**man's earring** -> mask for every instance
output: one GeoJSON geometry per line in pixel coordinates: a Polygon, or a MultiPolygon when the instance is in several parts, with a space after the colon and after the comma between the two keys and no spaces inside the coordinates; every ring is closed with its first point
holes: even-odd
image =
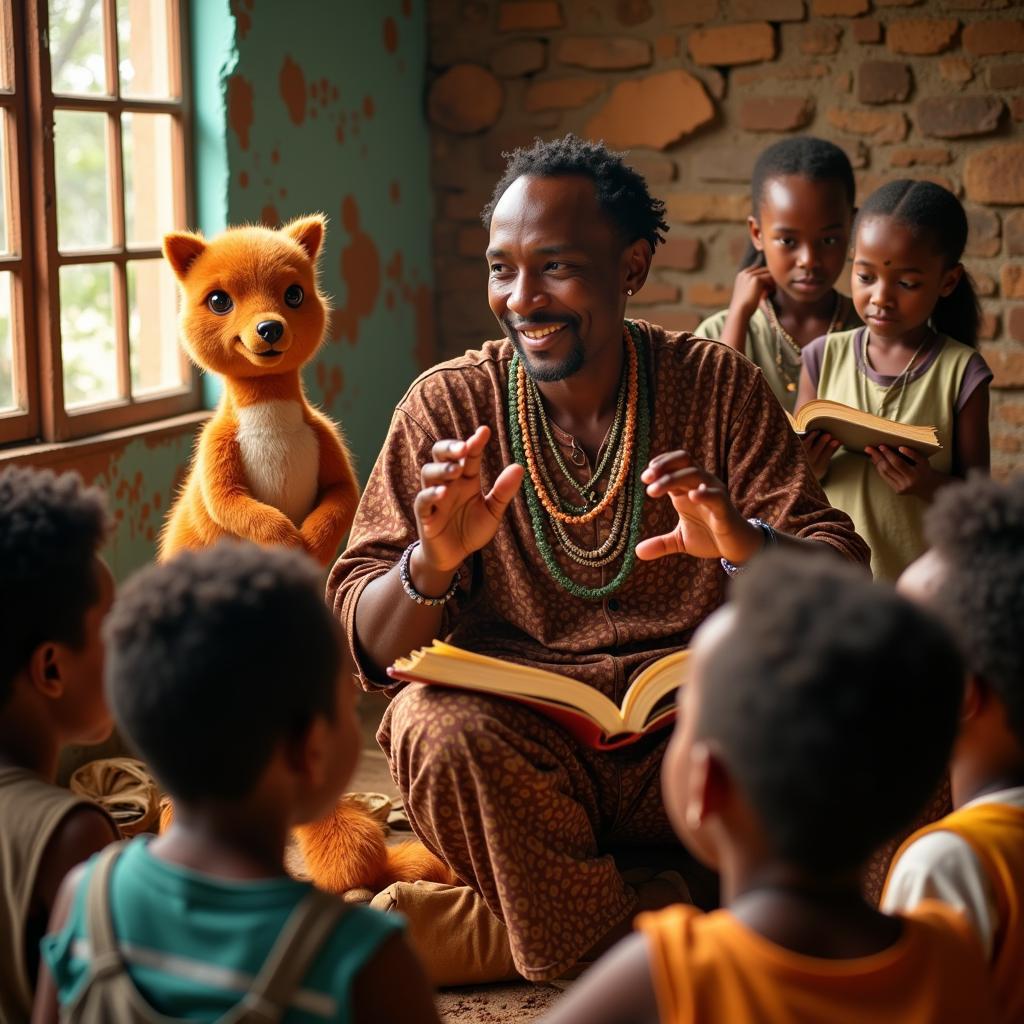
{"type": "Polygon", "coordinates": [[[634,294],[633,289],[629,288],[626,290],[627,296],[631,296],[634,294]]]}

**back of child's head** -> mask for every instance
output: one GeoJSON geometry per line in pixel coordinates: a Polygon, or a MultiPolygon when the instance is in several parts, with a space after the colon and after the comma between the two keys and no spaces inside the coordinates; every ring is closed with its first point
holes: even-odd
{"type": "Polygon", "coordinates": [[[701,687],[697,735],[716,743],[732,777],[755,810],[770,847],[779,858],[806,871],[831,875],[858,868],[882,842],[910,822],[938,786],[952,747],[963,689],[962,667],[954,644],[938,621],[885,586],[873,583],[858,570],[830,556],[777,552],[761,557],[735,587],[733,625],[710,653],[701,687]]]}
{"type": "MultiPolygon", "coordinates": [[[[858,213],[857,226],[874,217],[889,217],[908,228],[936,252],[943,256],[946,269],[954,267],[960,262],[967,241],[968,223],[963,206],[954,194],[934,182],[898,179],[881,186],[866,199],[858,213]]],[[[939,299],[931,316],[932,325],[936,330],[972,347],[977,345],[980,317],[978,301],[969,274],[964,270],[953,292],[939,299]]]]}
{"type": "MultiPolygon", "coordinates": [[[[834,143],[812,136],[798,136],[781,140],[764,149],[755,162],[751,182],[752,216],[758,221],[767,183],[775,179],[794,176],[817,182],[837,182],[848,199],[851,212],[854,207],[856,190],[853,169],[845,152],[834,143]]],[[[758,250],[749,242],[741,264],[741,269],[753,265],[758,257],[758,250]]]]}
{"type": "Polygon", "coordinates": [[[57,475],[49,471],[14,466],[0,472],[0,708],[10,699],[14,677],[25,667],[33,651],[45,642],[59,642],[78,648],[84,641],[84,622],[87,610],[100,599],[100,585],[96,570],[96,557],[106,537],[108,526],[103,495],[98,489],[85,487],[77,473],[57,475]]]}
{"type": "Polygon", "coordinates": [[[174,798],[186,802],[239,799],[253,791],[279,743],[301,739],[317,715],[334,720],[341,658],[338,628],[321,596],[315,566],[301,553],[224,541],[211,549],[182,553],[170,562],[143,569],[125,585],[107,621],[107,693],[117,724],[174,798]]]}
{"type": "Polygon", "coordinates": [[[932,603],[937,611],[946,619],[964,654],[967,670],[989,686],[1005,706],[1009,726],[1024,749],[1024,474],[1003,483],[978,475],[940,490],[925,517],[926,537],[944,564],[932,603]]]}

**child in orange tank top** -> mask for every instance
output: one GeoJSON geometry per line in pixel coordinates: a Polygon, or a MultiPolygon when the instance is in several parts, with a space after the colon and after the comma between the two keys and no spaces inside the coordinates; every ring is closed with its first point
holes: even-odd
{"type": "Polygon", "coordinates": [[[911,909],[923,899],[938,898],[962,912],[980,939],[992,970],[998,1019],[1007,1022],[1024,1020],[1024,975],[1019,968],[1024,956],[1024,634],[1024,476],[1003,484],[977,477],[942,492],[925,520],[927,537],[933,548],[904,571],[898,587],[944,616],[958,635],[966,655],[968,680],[951,767],[954,813],[914,834],[896,855],[883,897],[883,908],[895,911],[911,909]]]}
{"type": "Polygon", "coordinates": [[[708,1021],[854,1024],[936,1024],[992,1021],[991,999],[980,947],[959,914],[934,901],[898,918],[881,914],[863,900],[859,875],[873,850],[913,818],[938,784],[952,744],[963,687],[959,654],[940,623],[888,589],[830,558],[775,552],[760,557],[736,588],[735,601],[711,615],[695,637],[690,684],[680,696],[680,715],[663,766],[663,793],[675,830],[694,854],[720,872],[724,909],[707,914],[683,905],[639,917],[637,934],[621,943],[593,968],[545,1020],[549,1024],[688,1024],[708,1021]]]}

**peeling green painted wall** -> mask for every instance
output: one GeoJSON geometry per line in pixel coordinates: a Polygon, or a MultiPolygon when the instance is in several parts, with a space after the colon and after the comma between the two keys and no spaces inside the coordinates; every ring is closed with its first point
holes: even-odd
{"type": "MultiPolygon", "coordinates": [[[[330,216],[322,262],[322,284],[335,305],[325,346],[305,374],[309,397],[342,425],[364,480],[379,450],[395,403],[418,372],[434,360],[431,254],[432,198],[429,173],[429,140],[422,104],[426,43],[424,0],[364,0],[326,3],[307,0],[190,0],[196,225],[210,236],[232,223],[261,220],[271,223],[317,209],[330,216]]],[[[147,441],[134,440],[100,453],[79,456],[72,450],[46,462],[59,470],[76,469],[107,492],[116,528],[105,553],[119,579],[153,558],[156,540],[171,498],[187,470],[195,435],[188,431],[147,441]]],[[[204,379],[204,396],[211,407],[220,393],[215,378],[204,379]]]]}
{"type": "MultiPolygon", "coordinates": [[[[434,362],[431,247],[433,199],[430,184],[428,127],[421,107],[426,55],[425,0],[390,0],[337,3],[297,0],[286,4],[255,0],[232,0],[235,60],[223,66],[222,85],[227,121],[227,224],[258,220],[273,226],[305,212],[323,211],[329,218],[325,249],[321,257],[321,282],[334,307],[325,347],[304,374],[310,398],[341,424],[353,450],[360,476],[364,480],[381,446],[393,406],[419,371],[434,362]]],[[[212,211],[205,204],[203,228],[214,227],[212,211]]]]}

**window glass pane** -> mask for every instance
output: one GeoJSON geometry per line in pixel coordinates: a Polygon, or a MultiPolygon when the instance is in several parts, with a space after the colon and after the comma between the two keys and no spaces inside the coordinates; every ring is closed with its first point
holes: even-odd
{"type": "Polygon", "coordinates": [[[13,46],[5,42],[12,39],[11,8],[10,0],[0,0],[0,90],[9,91],[13,90],[14,72],[12,64],[13,46]]]}
{"type": "Polygon", "coordinates": [[[175,228],[174,201],[177,193],[173,144],[173,123],[171,115],[127,113],[123,115],[123,157],[125,188],[126,239],[129,245],[159,245],[163,234],[175,228]]]}
{"type": "Polygon", "coordinates": [[[103,0],[49,0],[51,81],[53,93],[90,94],[107,94],[105,60],[105,41],[103,25],[103,0]]]}
{"type": "Polygon", "coordinates": [[[107,114],[67,110],[55,110],[55,156],[58,208],[58,245],[62,251],[109,246],[112,240],[108,187],[107,114]]]}
{"type": "Polygon", "coordinates": [[[119,46],[119,71],[122,96],[170,98],[168,20],[166,0],[117,0],[117,26],[119,46]]]}
{"type": "Polygon", "coordinates": [[[8,145],[13,143],[13,133],[9,132],[8,115],[6,111],[0,111],[0,253],[9,253],[9,248],[7,227],[8,221],[8,201],[9,189],[8,182],[9,168],[13,165],[8,150],[8,145]]]}
{"type": "Polygon", "coordinates": [[[69,408],[118,398],[116,345],[113,318],[113,265],[106,263],[60,267],[61,333],[65,406],[69,408]]]}
{"type": "Polygon", "coordinates": [[[11,312],[11,274],[3,271],[0,275],[0,410],[6,410],[16,407],[13,378],[13,332],[11,312]]]}
{"type": "Polygon", "coordinates": [[[176,286],[172,271],[163,259],[131,261],[127,264],[131,379],[133,395],[182,385],[182,361],[176,330],[176,286]]]}

